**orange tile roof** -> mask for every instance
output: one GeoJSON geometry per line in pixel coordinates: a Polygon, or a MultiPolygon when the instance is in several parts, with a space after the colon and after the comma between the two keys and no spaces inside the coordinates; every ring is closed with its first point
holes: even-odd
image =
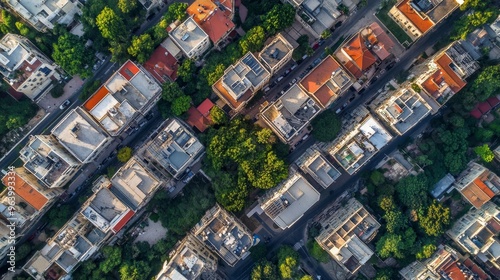
{"type": "Polygon", "coordinates": [[[197,109],[204,117],[209,116],[210,111],[214,105],[214,104],[211,100],[207,98],[199,105],[198,105],[197,109]]]}
{"type": "Polygon", "coordinates": [[[161,83],[167,82],[164,77],[168,77],[171,81],[175,81],[177,77],[178,62],[176,58],[169,53],[164,47],[160,45],[152,54],[148,60],[143,65],[146,70],[152,75],[161,83]]]}
{"type": "Polygon", "coordinates": [[[228,0],[219,2],[225,7],[223,12],[212,0],[196,0],[193,4],[188,7],[187,12],[189,15],[193,16],[193,18],[208,35],[211,41],[216,44],[235,28],[235,24],[231,20],[233,14],[232,9],[232,3],[228,0]]]}
{"type": "Polygon", "coordinates": [[[216,89],[223,97],[223,101],[232,107],[233,109],[237,109],[242,103],[250,99],[253,95],[252,91],[250,89],[241,96],[238,101],[233,98],[223,86],[222,83],[222,79],[221,79],[213,85],[214,89],[216,89]]]}
{"type": "Polygon", "coordinates": [[[323,107],[327,106],[329,102],[332,97],[336,96],[336,94],[326,85],[325,85],[321,87],[314,95],[317,99],[323,106],[323,107]]]}
{"type": "Polygon", "coordinates": [[[88,110],[89,111],[93,109],[109,92],[107,88],[103,85],[84,103],[84,108],[88,110]]]}
{"type": "Polygon", "coordinates": [[[355,37],[350,40],[343,48],[345,52],[354,62],[357,67],[362,71],[364,71],[371,67],[377,60],[371,52],[366,46],[363,38],[359,32],[355,37]]]}
{"type": "Polygon", "coordinates": [[[442,56],[435,60],[435,62],[439,65],[442,70],[445,80],[455,93],[456,93],[462,89],[466,84],[466,82],[459,77],[453,70],[450,66],[453,62],[449,56],[445,53],[442,56]]]}
{"type": "Polygon", "coordinates": [[[494,197],[495,195],[493,191],[479,178],[477,178],[474,180],[474,184],[475,184],[490,198],[494,197]]]}
{"type": "Polygon", "coordinates": [[[131,80],[133,76],[134,76],[140,71],[138,67],[131,61],[129,60],[119,69],[119,73],[128,80],[131,80]]]}
{"type": "Polygon", "coordinates": [[[344,65],[349,72],[355,77],[359,79],[362,75],[362,74],[361,70],[351,61],[349,61],[344,64],[344,65]]]}
{"type": "Polygon", "coordinates": [[[427,16],[425,19],[421,17],[421,15],[410,6],[409,1],[410,0],[405,0],[399,4],[396,8],[409,19],[420,32],[424,33],[430,29],[434,24],[427,16]]]}
{"type": "Polygon", "coordinates": [[[313,94],[328,81],[331,77],[333,72],[341,67],[337,62],[332,56],[328,56],[318,65],[316,67],[313,71],[303,78],[300,82],[301,86],[305,89],[306,92],[313,94]]]}
{"type": "Polygon", "coordinates": [[[35,189],[25,181],[16,173],[14,173],[15,181],[8,180],[9,173],[1,180],[5,186],[9,186],[7,182],[14,182],[14,192],[20,197],[37,210],[41,210],[45,206],[49,199],[47,198],[35,189]]]}
{"type": "Polygon", "coordinates": [[[481,180],[479,177],[470,184],[461,190],[462,195],[476,208],[478,209],[487,202],[495,195],[492,190],[487,187],[481,180]]]}

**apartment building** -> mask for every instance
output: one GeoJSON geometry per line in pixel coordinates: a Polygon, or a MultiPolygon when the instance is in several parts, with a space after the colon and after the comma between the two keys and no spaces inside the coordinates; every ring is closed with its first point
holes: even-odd
{"type": "MultiPolygon", "coordinates": [[[[129,208],[134,211],[136,211],[146,205],[162,184],[158,177],[142,164],[138,158],[132,157],[127,163],[120,168],[110,180],[110,186],[108,187],[112,194],[125,204],[129,208]]],[[[124,215],[130,215],[130,211],[125,211],[124,215]]]]}
{"type": "Polygon", "coordinates": [[[249,249],[253,246],[253,236],[251,231],[238,219],[232,214],[221,207],[218,204],[207,211],[200,221],[194,227],[191,231],[193,235],[217,253],[221,259],[225,261],[228,265],[233,266],[239,261],[246,258],[250,255],[249,249]]]}
{"type": "Polygon", "coordinates": [[[161,177],[169,178],[171,177],[180,178],[187,168],[199,160],[204,153],[204,147],[194,134],[181,120],[171,118],[164,121],[152,135],[151,139],[138,151],[138,157],[152,170],[161,174],[161,177]]]}
{"type": "Polygon", "coordinates": [[[467,279],[482,280],[486,280],[491,279],[478,265],[468,258],[466,258],[450,247],[446,245],[438,245],[438,250],[429,258],[422,261],[416,261],[405,267],[399,271],[400,276],[405,280],[425,279],[430,280],[438,280],[442,279],[457,280],[467,279]]]}
{"type": "Polygon", "coordinates": [[[235,0],[196,0],[188,7],[186,11],[209,37],[214,46],[218,47],[222,46],[229,35],[235,28],[235,25],[232,20],[234,18],[235,8],[235,0]]]}
{"type": "Polygon", "coordinates": [[[415,84],[419,85],[422,89],[424,99],[428,96],[427,100],[430,105],[438,108],[445,104],[448,100],[462,89],[467,84],[466,79],[479,69],[479,64],[471,56],[462,45],[461,41],[456,41],[439,53],[426,65],[428,69],[415,80],[415,84]]]}
{"type": "Polygon", "coordinates": [[[372,157],[392,140],[392,135],[372,116],[368,112],[365,108],[359,108],[352,114],[356,114],[356,117],[353,116],[348,124],[344,126],[343,130],[337,138],[325,146],[324,150],[331,156],[351,175],[357,172],[359,168],[368,162],[372,157]]]}
{"type": "Polygon", "coordinates": [[[234,64],[229,66],[224,72],[224,74],[212,87],[213,91],[220,97],[222,101],[228,105],[232,110],[239,111],[254,97],[255,93],[268,83],[271,76],[269,72],[257,59],[250,51],[234,64]]]}
{"type": "Polygon", "coordinates": [[[175,28],[170,32],[170,37],[175,44],[179,47],[187,58],[194,59],[198,58],[209,49],[211,45],[209,36],[196,22],[191,16],[182,23],[175,28]]]}
{"type": "Polygon", "coordinates": [[[77,212],[53,237],[48,239],[46,244],[41,250],[36,252],[31,259],[29,259],[23,267],[23,270],[35,279],[59,279],[71,273],[78,264],[90,258],[95,252],[99,250],[103,243],[109,236],[96,227],[84,216],[77,212]]]}
{"type": "Polygon", "coordinates": [[[365,244],[371,241],[375,236],[380,226],[376,219],[368,212],[358,200],[351,198],[346,204],[335,211],[328,211],[319,221],[322,227],[320,234],[315,238],[319,245],[332,256],[347,273],[354,274],[373,256],[374,252],[365,244]]]}
{"type": "Polygon", "coordinates": [[[320,194],[307,180],[298,173],[295,172],[276,187],[270,190],[263,196],[259,200],[260,206],[263,210],[274,222],[278,226],[283,230],[290,227],[302,217],[307,210],[319,200],[320,194]]]}
{"type": "Polygon", "coordinates": [[[161,86],[152,78],[139,66],[129,60],[102,85],[83,105],[83,108],[112,136],[118,136],[140,115],[145,115],[154,107],[161,97],[161,86]]]}
{"type": "Polygon", "coordinates": [[[184,280],[207,279],[217,279],[215,273],[217,270],[217,257],[207,246],[189,233],[183,240],[177,243],[175,248],[170,252],[168,260],[164,264],[161,270],[155,278],[157,280],[186,279],[184,280]]]}
{"type": "Polygon", "coordinates": [[[52,30],[56,24],[60,24],[68,26],[74,25],[75,21],[77,21],[77,17],[82,15],[81,9],[83,5],[82,1],[78,0],[43,0],[38,1],[28,0],[6,0],[6,4],[14,11],[37,30],[45,33],[48,30],[52,30]]]}
{"type": "Polygon", "coordinates": [[[105,180],[105,177],[101,176],[94,184],[93,189],[94,193],[82,206],[79,212],[101,231],[106,234],[110,231],[117,234],[127,223],[133,216],[136,213],[128,207],[110,191],[111,185],[106,183],[110,181],[105,180]]]}
{"type": "Polygon", "coordinates": [[[307,75],[299,82],[300,87],[312,98],[314,99],[316,103],[320,105],[322,109],[328,108],[331,104],[347,91],[352,84],[354,80],[332,56],[328,56],[307,75]]]}
{"type": "Polygon", "coordinates": [[[64,116],[62,120],[52,129],[51,133],[65,149],[71,153],[80,163],[85,164],[93,161],[107,149],[113,140],[107,132],[84,110],[80,107],[76,107],[64,116]]]}
{"type": "Polygon", "coordinates": [[[2,183],[6,186],[13,186],[12,193],[7,187],[0,195],[0,214],[6,219],[15,218],[16,226],[16,236],[21,237],[26,230],[34,223],[52,206],[56,199],[64,191],[61,189],[52,189],[42,185],[36,177],[25,169],[21,167],[7,173],[2,179],[2,183]],[[11,206],[10,202],[12,195],[15,200],[15,204],[11,206]],[[14,212],[10,207],[10,206],[14,207],[14,212]]]}
{"type": "Polygon", "coordinates": [[[39,181],[42,184],[49,188],[59,188],[64,186],[70,181],[81,166],[80,162],[60,144],[54,136],[50,135],[31,135],[29,141],[20,151],[20,158],[24,163],[23,167],[36,177],[39,181]]]}
{"type": "Polygon", "coordinates": [[[298,165],[300,169],[308,174],[325,189],[334,183],[341,175],[341,174],[325,157],[317,146],[315,145],[307,149],[295,162],[298,165]]]}
{"type": "Polygon", "coordinates": [[[388,14],[408,35],[412,40],[416,40],[428,32],[461,5],[464,1],[460,0],[443,0],[439,1],[433,0],[401,0],[391,8],[388,14]]]}
{"type": "Polygon", "coordinates": [[[15,99],[20,99],[23,94],[32,100],[37,100],[42,97],[53,80],[59,80],[60,76],[56,71],[57,65],[40,51],[26,38],[19,35],[8,33],[0,41],[0,71],[4,78],[5,82],[9,84],[12,88],[8,91],[15,99]]]}
{"type": "Polygon", "coordinates": [[[370,105],[381,121],[382,121],[390,127],[395,134],[402,135],[406,133],[424,118],[431,113],[432,107],[417,93],[408,86],[392,91],[385,92],[377,97],[370,105]]]}
{"type": "Polygon", "coordinates": [[[498,272],[500,269],[500,243],[497,236],[500,232],[500,207],[491,202],[487,202],[479,209],[471,209],[470,211],[455,222],[451,229],[446,232],[448,236],[466,252],[474,256],[476,261],[483,264],[488,271],[493,275],[499,275],[498,272]]]}
{"type": "Polygon", "coordinates": [[[486,203],[492,199],[496,195],[500,194],[500,177],[485,167],[475,162],[470,162],[467,167],[457,178],[454,184],[455,189],[462,194],[465,199],[477,209],[481,208],[486,203]]]}
{"type": "Polygon", "coordinates": [[[311,120],[321,112],[322,108],[313,98],[311,98],[299,85],[295,84],[274,102],[265,107],[262,108],[260,115],[266,123],[276,134],[281,141],[288,144],[292,144],[296,139],[306,131],[309,125],[311,120]]]}
{"type": "Polygon", "coordinates": [[[292,59],[292,54],[295,48],[282,34],[279,34],[274,37],[270,43],[265,46],[258,56],[259,59],[262,63],[269,71],[272,76],[276,74],[280,69],[292,59]]]}
{"type": "Polygon", "coordinates": [[[10,240],[9,237],[11,233],[11,230],[8,225],[7,222],[2,219],[0,219],[0,260],[2,260],[9,254],[10,248],[13,245],[10,240]]]}

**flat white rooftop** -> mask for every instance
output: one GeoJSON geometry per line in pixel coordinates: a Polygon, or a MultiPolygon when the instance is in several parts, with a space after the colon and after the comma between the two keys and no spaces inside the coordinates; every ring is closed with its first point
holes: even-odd
{"type": "Polygon", "coordinates": [[[319,192],[311,185],[300,174],[295,173],[279,186],[272,190],[261,201],[261,206],[268,216],[270,216],[273,220],[280,228],[285,229],[291,226],[302,217],[307,210],[319,200],[320,196],[319,192]]]}
{"type": "Polygon", "coordinates": [[[52,129],[52,133],[65,148],[73,154],[79,161],[83,163],[87,161],[89,157],[105,143],[109,136],[92,118],[79,107],[68,113],[65,118],[61,121],[52,129]]]}
{"type": "Polygon", "coordinates": [[[196,22],[192,17],[191,16],[173,30],[170,34],[170,36],[187,55],[191,52],[204,41],[208,39],[209,36],[205,32],[196,22]]]}

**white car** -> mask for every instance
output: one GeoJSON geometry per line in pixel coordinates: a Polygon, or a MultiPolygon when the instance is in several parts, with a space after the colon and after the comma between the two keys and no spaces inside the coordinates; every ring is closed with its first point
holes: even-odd
{"type": "Polygon", "coordinates": [[[62,111],[63,110],[67,108],[71,103],[71,101],[69,100],[67,100],[63,102],[59,107],[62,111]]]}

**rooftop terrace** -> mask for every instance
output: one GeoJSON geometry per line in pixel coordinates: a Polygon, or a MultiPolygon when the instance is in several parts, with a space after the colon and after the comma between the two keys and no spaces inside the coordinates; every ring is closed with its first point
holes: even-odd
{"type": "Polygon", "coordinates": [[[270,69],[274,69],[285,56],[290,55],[293,51],[293,47],[283,36],[279,35],[269,44],[265,46],[263,50],[259,54],[259,59],[270,69]]]}
{"type": "Polygon", "coordinates": [[[219,1],[205,0],[196,0],[187,8],[187,13],[192,16],[199,25],[208,35],[211,41],[216,45],[232,30],[236,27],[232,20],[234,13],[233,0],[223,0],[219,1]]]}
{"type": "Polygon", "coordinates": [[[319,192],[304,179],[300,174],[296,173],[292,175],[278,186],[268,191],[265,196],[261,197],[260,202],[261,207],[264,211],[280,228],[285,229],[291,226],[302,217],[307,210],[319,200],[320,196],[319,192]]]}
{"type": "Polygon", "coordinates": [[[201,44],[209,37],[207,33],[200,27],[192,17],[190,17],[178,26],[170,33],[171,37],[186,54],[190,53],[201,44]]]}
{"type": "Polygon", "coordinates": [[[151,108],[151,103],[156,102],[161,90],[160,86],[153,80],[148,77],[140,68],[131,61],[127,61],[114,75],[93,94],[83,105],[85,109],[89,111],[92,116],[112,135],[118,134],[125,125],[135,116],[136,112],[146,113],[143,111],[151,108]]]}
{"type": "Polygon", "coordinates": [[[32,173],[39,180],[49,187],[50,187],[61,178],[63,174],[70,168],[78,164],[71,156],[64,154],[66,152],[57,146],[55,139],[48,136],[37,135],[31,137],[29,142],[20,152],[20,158],[24,163],[24,167],[32,173]]]}
{"type": "Polygon", "coordinates": [[[390,133],[371,116],[368,116],[365,120],[350,131],[340,136],[334,141],[332,146],[328,151],[349,174],[353,174],[391,140],[393,139],[390,133]]]}
{"type": "Polygon", "coordinates": [[[161,182],[151,173],[146,169],[134,158],[131,158],[124,166],[123,165],[111,179],[112,186],[110,188],[111,192],[128,207],[135,211],[143,205],[157,188],[161,182]]]}
{"type": "Polygon", "coordinates": [[[166,169],[171,175],[176,176],[186,168],[190,162],[200,154],[204,149],[204,147],[198,139],[193,135],[191,131],[177,120],[176,119],[166,120],[162,127],[163,127],[153,139],[145,145],[145,154],[146,158],[157,162],[161,168],[166,169]]]}
{"type": "Polygon", "coordinates": [[[385,102],[378,107],[376,111],[382,118],[385,121],[395,130],[401,135],[405,133],[415,125],[423,118],[429,114],[432,109],[419,94],[410,89],[401,89],[388,98],[385,102]]]}
{"type": "Polygon", "coordinates": [[[261,113],[264,118],[280,136],[286,142],[290,141],[295,136],[305,127],[309,124],[309,123],[321,110],[314,100],[309,97],[296,83],[282,96],[270,106],[269,106],[261,113]]]}
{"type": "Polygon", "coordinates": [[[235,265],[237,261],[248,256],[250,247],[253,245],[253,240],[251,232],[238,220],[234,216],[217,205],[206,212],[205,216],[201,220],[193,229],[193,234],[204,243],[215,249],[215,250],[223,260],[231,266],[235,265]]]}
{"type": "Polygon", "coordinates": [[[321,153],[321,151],[316,147],[311,147],[296,161],[297,165],[304,171],[311,175],[317,182],[323,186],[323,188],[328,188],[341,174],[321,153]]]}
{"type": "Polygon", "coordinates": [[[52,129],[52,133],[65,148],[82,163],[88,162],[105,144],[110,138],[108,134],[81,108],[77,107],[70,112],[52,129]]]}

